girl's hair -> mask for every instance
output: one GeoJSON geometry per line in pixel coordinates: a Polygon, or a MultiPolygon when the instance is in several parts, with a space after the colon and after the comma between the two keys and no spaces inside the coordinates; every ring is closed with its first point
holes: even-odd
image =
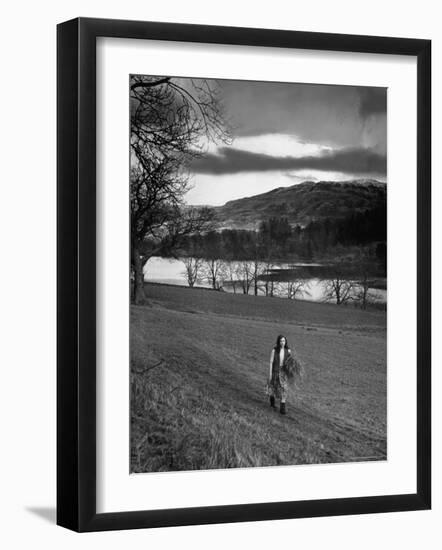
{"type": "Polygon", "coordinates": [[[284,335],[280,334],[281,335],[278,335],[275,346],[274,347],[275,350],[279,350],[280,348],[280,343],[282,338],[285,338],[286,342],[284,347],[287,349],[289,348],[287,339],[284,335]]]}

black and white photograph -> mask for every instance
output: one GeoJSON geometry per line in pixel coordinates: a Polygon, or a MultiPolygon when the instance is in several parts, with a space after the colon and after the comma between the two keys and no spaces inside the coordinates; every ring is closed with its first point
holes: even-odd
{"type": "Polygon", "coordinates": [[[130,464],[130,473],[387,461],[387,89],[306,83],[223,80],[132,74],[129,79],[130,141],[130,464]]]}
{"type": "Polygon", "coordinates": [[[99,537],[108,550],[144,546],[166,550],[223,550],[245,546],[258,550],[294,545],[321,550],[434,549],[441,545],[442,501],[440,465],[442,461],[442,368],[442,276],[441,155],[442,39],[438,3],[428,0],[398,5],[375,0],[359,11],[352,0],[260,3],[228,0],[220,5],[203,2],[26,1],[4,4],[2,114],[3,143],[2,230],[2,399],[2,547],[8,550],[32,548],[41,540],[47,550],[96,550],[99,537]]]}

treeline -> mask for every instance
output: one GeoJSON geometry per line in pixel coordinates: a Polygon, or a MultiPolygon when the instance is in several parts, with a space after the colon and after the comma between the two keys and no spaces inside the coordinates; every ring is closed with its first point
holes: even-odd
{"type": "Polygon", "coordinates": [[[257,259],[229,260],[216,258],[187,256],[181,258],[185,268],[183,274],[190,288],[206,280],[214,290],[225,290],[229,288],[236,293],[283,297],[294,299],[310,294],[311,279],[321,280],[323,288],[323,301],[333,301],[338,305],[352,303],[365,309],[369,303],[374,304],[369,288],[385,288],[385,282],[380,270],[379,264],[373,256],[372,249],[359,249],[359,253],[350,263],[336,262],[327,264],[297,265],[282,267],[277,263],[270,260],[264,261],[257,259]]]}
{"type": "Polygon", "coordinates": [[[327,218],[312,221],[304,227],[297,225],[292,227],[286,217],[274,217],[260,223],[257,231],[232,229],[189,235],[182,240],[180,247],[180,255],[204,258],[215,258],[233,261],[259,259],[264,261],[273,260],[287,261],[302,260],[309,261],[335,257],[344,249],[354,247],[367,247],[374,248],[376,258],[386,271],[386,205],[338,219],[327,218]]]}
{"type": "MultiPolygon", "coordinates": [[[[386,207],[377,207],[366,211],[358,212],[344,218],[315,220],[303,227],[299,225],[292,227],[286,217],[273,217],[260,223],[256,231],[231,229],[193,233],[181,239],[179,247],[174,249],[173,256],[182,259],[185,268],[183,274],[189,286],[193,287],[203,281],[208,282],[213,289],[222,290],[228,287],[235,293],[271,296],[282,296],[293,299],[309,293],[310,279],[320,279],[324,284],[324,300],[334,302],[339,305],[351,302],[365,309],[372,300],[368,289],[377,287],[386,276],[386,207]],[[288,269],[281,269],[281,263],[289,265],[288,269]],[[304,260],[307,265],[299,266],[304,260]]],[[[163,257],[171,256],[172,252],[164,250],[163,257]]]]}

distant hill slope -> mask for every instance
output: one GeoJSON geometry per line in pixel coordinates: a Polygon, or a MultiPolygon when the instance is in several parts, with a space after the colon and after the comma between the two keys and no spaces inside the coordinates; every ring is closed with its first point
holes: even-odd
{"type": "Polygon", "coordinates": [[[299,224],[303,226],[314,219],[333,218],[342,218],[352,213],[384,205],[386,201],[386,184],[375,180],[354,180],[338,182],[326,181],[314,182],[308,181],[288,187],[277,188],[266,193],[231,201],[220,207],[215,207],[216,213],[217,228],[253,229],[262,221],[275,216],[282,216],[287,218],[292,225],[299,224]]]}

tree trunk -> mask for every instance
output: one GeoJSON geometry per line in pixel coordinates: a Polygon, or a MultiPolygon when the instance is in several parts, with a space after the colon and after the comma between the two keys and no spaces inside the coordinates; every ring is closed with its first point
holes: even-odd
{"type": "Polygon", "coordinates": [[[362,309],[365,310],[367,305],[368,285],[368,276],[366,275],[364,275],[363,281],[363,285],[362,304],[362,309]]]}
{"type": "Polygon", "coordinates": [[[340,305],[341,303],[341,297],[340,292],[341,288],[341,284],[339,280],[340,279],[336,280],[335,291],[336,289],[336,301],[337,305],[340,305]]]}
{"type": "Polygon", "coordinates": [[[138,247],[134,246],[132,250],[132,265],[134,273],[133,289],[132,296],[133,303],[140,305],[144,304],[146,300],[144,290],[144,277],[143,268],[144,266],[138,247]]]}

